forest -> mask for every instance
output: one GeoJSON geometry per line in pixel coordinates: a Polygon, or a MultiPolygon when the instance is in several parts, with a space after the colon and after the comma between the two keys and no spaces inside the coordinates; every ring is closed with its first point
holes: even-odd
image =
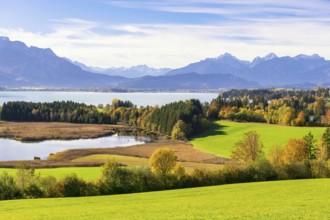
{"type": "Polygon", "coordinates": [[[146,130],[170,136],[176,139],[185,139],[185,138],[201,132],[209,126],[209,122],[205,117],[205,107],[201,104],[199,100],[193,99],[185,101],[181,101],[168,104],[161,107],[149,107],[151,106],[137,108],[134,104],[127,108],[127,103],[119,101],[121,100],[114,99],[111,105],[106,105],[103,111],[108,114],[113,118],[118,121],[127,123],[131,125],[138,126],[146,130]]]}
{"type": "Polygon", "coordinates": [[[1,120],[9,121],[42,122],[60,122],[83,123],[108,124],[116,123],[116,121],[107,115],[99,111],[95,106],[77,103],[70,101],[65,102],[64,100],[60,102],[56,101],[51,103],[43,103],[21,102],[18,101],[14,102],[10,102],[4,103],[1,109],[1,120]]]}
{"type": "Polygon", "coordinates": [[[104,107],[102,105],[96,106],[77,103],[71,101],[63,102],[42,103],[22,102],[8,102],[4,104],[0,110],[1,120],[7,121],[30,122],[60,122],[83,123],[106,124],[115,124],[119,122],[134,126],[138,126],[146,130],[165,135],[174,137],[176,139],[182,139],[201,132],[209,126],[209,122],[205,117],[205,109],[199,100],[194,99],[190,100],[171,103],[160,107],[137,107],[129,101],[123,101],[118,99],[114,99],[111,104],[104,107]]]}
{"type": "Polygon", "coordinates": [[[260,122],[293,126],[326,126],[330,124],[330,107],[329,103],[330,95],[330,90],[327,88],[321,88],[314,90],[287,90],[283,89],[245,90],[232,90],[219,94],[217,98],[211,101],[207,111],[207,117],[210,119],[227,119],[235,121],[260,122]]]}

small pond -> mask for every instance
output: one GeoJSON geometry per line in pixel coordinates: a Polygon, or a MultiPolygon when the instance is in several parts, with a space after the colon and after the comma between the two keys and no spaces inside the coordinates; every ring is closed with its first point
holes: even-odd
{"type": "Polygon", "coordinates": [[[8,139],[0,138],[0,160],[33,160],[34,156],[42,157],[40,159],[46,159],[50,153],[54,153],[70,149],[91,148],[109,148],[130,146],[143,144],[144,143],[150,141],[150,137],[134,136],[120,136],[116,134],[116,135],[92,139],[63,140],[48,140],[40,142],[22,142],[14,140],[8,139]]]}

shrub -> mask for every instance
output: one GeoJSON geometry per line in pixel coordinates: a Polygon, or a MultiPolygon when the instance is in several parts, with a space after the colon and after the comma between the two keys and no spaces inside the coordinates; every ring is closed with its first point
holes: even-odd
{"type": "Polygon", "coordinates": [[[72,197],[85,196],[86,194],[86,190],[87,186],[86,182],[82,179],[78,178],[76,174],[73,173],[73,174],[67,176],[61,181],[62,183],[62,192],[63,196],[68,197],[72,197]]]}
{"type": "Polygon", "coordinates": [[[327,162],[322,160],[314,160],[309,162],[311,169],[312,178],[325,178],[330,177],[330,174],[327,162]]]}
{"type": "Polygon", "coordinates": [[[286,164],[284,167],[287,177],[286,175],[286,179],[304,179],[311,178],[312,176],[311,171],[309,167],[306,163],[300,162],[298,163],[296,163],[286,164]]]}
{"type": "Polygon", "coordinates": [[[24,194],[26,198],[42,198],[44,196],[44,192],[42,190],[36,183],[33,183],[31,184],[27,187],[24,189],[24,194]]]}
{"type": "Polygon", "coordinates": [[[42,191],[43,191],[44,197],[59,197],[62,195],[58,192],[57,185],[57,181],[55,177],[51,176],[46,176],[48,177],[41,177],[39,180],[39,184],[42,191]]]}
{"type": "Polygon", "coordinates": [[[20,190],[17,186],[12,176],[9,176],[7,172],[2,172],[4,173],[0,174],[0,200],[6,200],[13,199],[17,199],[22,197],[22,194],[20,190]]]}

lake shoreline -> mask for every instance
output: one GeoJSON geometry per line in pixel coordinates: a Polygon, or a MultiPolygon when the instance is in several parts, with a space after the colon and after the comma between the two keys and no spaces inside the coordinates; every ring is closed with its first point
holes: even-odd
{"type": "Polygon", "coordinates": [[[103,166],[104,161],[87,160],[83,162],[77,162],[76,160],[80,158],[85,158],[92,155],[117,155],[134,157],[139,158],[149,158],[154,151],[160,148],[169,148],[173,150],[177,156],[177,160],[181,162],[188,162],[214,164],[224,164],[228,162],[228,159],[219,157],[196,149],[188,142],[171,140],[164,137],[165,138],[160,138],[149,143],[124,147],[104,148],[95,148],[73,149],[62,151],[49,156],[47,160],[14,160],[0,161],[0,168],[16,168],[21,161],[26,161],[34,168],[47,168],[70,167],[88,167],[103,166]]]}

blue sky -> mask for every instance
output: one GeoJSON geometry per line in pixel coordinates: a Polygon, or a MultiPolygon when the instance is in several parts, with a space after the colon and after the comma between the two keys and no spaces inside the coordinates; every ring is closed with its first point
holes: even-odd
{"type": "Polygon", "coordinates": [[[144,0],[2,0],[0,4],[0,35],[9,37],[13,40],[23,41],[27,44],[45,48],[51,48],[60,56],[64,56],[84,63],[91,66],[107,67],[114,66],[129,66],[141,64],[146,64],[155,67],[179,67],[209,57],[216,57],[223,53],[228,52],[242,59],[251,60],[256,56],[264,56],[272,51],[281,56],[287,55],[294,56],[298,54],[319,54],[330,60],[330,1],[320,0],[287,0],[283,1],[251,0],[165,0],[158,1],[144,0]]]}

